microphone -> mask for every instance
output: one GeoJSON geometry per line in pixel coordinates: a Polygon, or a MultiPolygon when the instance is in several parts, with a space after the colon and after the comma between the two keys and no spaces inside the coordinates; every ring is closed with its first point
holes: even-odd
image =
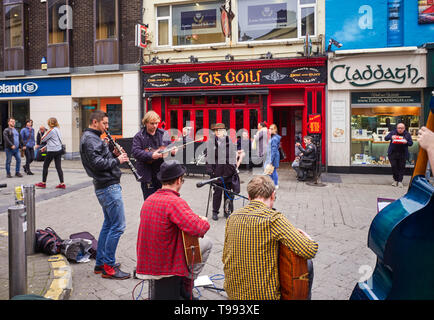
{"type": "Polygon", "coordinates": [[[205,185],[208,184],[215,182],[219,180],[220,180],[221,177],[217,177],[212,179],[202,181],[197,183],[196,185],[198,189],[199,188],[200,188],[205,185]]]}

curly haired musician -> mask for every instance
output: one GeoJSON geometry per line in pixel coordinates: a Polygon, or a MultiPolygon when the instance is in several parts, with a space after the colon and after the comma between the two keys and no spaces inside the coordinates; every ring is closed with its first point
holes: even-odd
{"type": "Polygon", "coordinates": [[[158,128],[160,121],[159,115],[154,111],[148,111],[141,122],[145,126],[134,136],[132,146],[132,155],[136,160],[136,168],[138,173],[141,177],[141,184],[144,200],[159,189],[161,188],[161,184],[157,177],[161,165],[164,161],[164,154],[157,152],[162,147],[168,146],[171,142],[170,137],[165,130],[158,128]]]}
{"type": "Polygon", "coordinates": [[[181,290],[180,295],[187,299],[191,297],[192,286],[191,275],[195,279],[202,269],[210,253],[212,242],[203,237],[210,227],[206,217],[200,216],[194,213],[185,200],[180,197],[180,190],[184,182],[185,167],[175,160],[168,160],[163,163],[157,176],[163,186],[144,201],[141,211],[137,243],[137,264],[136,273],[139,278],[159,280],[170,277],[174,277],[184,285],[185,290],[181,290]],[[199,237],[200,249],[203,263],[193,264],[191,271],[186,262],[183,240],[181,231],[195,237],[199,237]]]}
{"type": "Polygon", "coordinates": [[[233,212],[227,220],[226,225],[224,246],[222,260],[224,267],[225,280],[224,287],[229,299],[240,300],[277,300],[281,298],[278,265],[278,246],[280,241],[297,255],[310,260],[317,254],[318,244],[310,238],[307,234],[293,226],[282,213],[272,209],[275,199],[275,186],[270,176],[261,176],[254,176],[248,184],[247,189],[250,203],[246,206],[233,212]]]}

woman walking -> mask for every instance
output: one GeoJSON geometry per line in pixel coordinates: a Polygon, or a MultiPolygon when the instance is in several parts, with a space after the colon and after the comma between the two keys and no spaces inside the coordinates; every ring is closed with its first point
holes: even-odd
{"type": "Polygon", "coordinates": [[[41,143],[46,143],[46,145],[42,148],[46,148],[46,156],[44,160],[43,169],[42,182],[35,184],[36,187],[41,188],[46,188],[46,182],[48,173],[48,169],[50,165],[52,160],[54,159],[57,172],[59,177],[60,184],[55,187],[61,189],[65,189],[63,173],[61,166],[61,157],[63,153],[62,146],[61,136],[57,119],[53,117],[49,118],[47,123],[50,129],[47,131],[41,139],[41,143]]]}
{"type": "Polygon", "coordinates": [[[271,136],[268,143],[267,150],[266,167],[265,171],[272,179],[275,185],[276,189],[278,189],[278,177],[277,168],[279,167],[280,159],[280,154],[279,150],[281,138],[281,136],[277,134],[278,130],[277,125],[273,124],[269,126],[269,131],[271,136]]]}

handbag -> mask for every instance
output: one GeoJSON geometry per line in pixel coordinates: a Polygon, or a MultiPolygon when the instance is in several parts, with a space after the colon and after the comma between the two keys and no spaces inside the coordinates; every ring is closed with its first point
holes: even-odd
{"type": "Polygon", "coordinates": [[[279,149],[279,154],[280,160],[284,160],[286,157],[286,156],[281,147],[279,147],[278,151],[279,149]]]}
{"type": "Polygon", "coordinates": [[[271,163],[267,165],[266,166],[264,170],[264,174],[267,175],[271,175],[274,171],[274,167],[271,163]]]}

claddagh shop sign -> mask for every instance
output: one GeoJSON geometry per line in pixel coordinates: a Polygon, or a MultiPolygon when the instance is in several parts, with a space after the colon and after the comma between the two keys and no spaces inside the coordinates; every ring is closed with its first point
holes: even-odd
{"type": "Polygon", "coordinates": [[[355,68],[345,64],[341,64],[333,67],[330,72],[330,77],[333,82],[340,84],[347,82],[356,87],[364,87],[380,83],[389,83],[402,84],[409,80],[413,86],[425,78],[420,75],[419,69],[409,64],[404,67],[386,67],[381,64],[373,65],[367,65],[363,68],[355,68]]]}

